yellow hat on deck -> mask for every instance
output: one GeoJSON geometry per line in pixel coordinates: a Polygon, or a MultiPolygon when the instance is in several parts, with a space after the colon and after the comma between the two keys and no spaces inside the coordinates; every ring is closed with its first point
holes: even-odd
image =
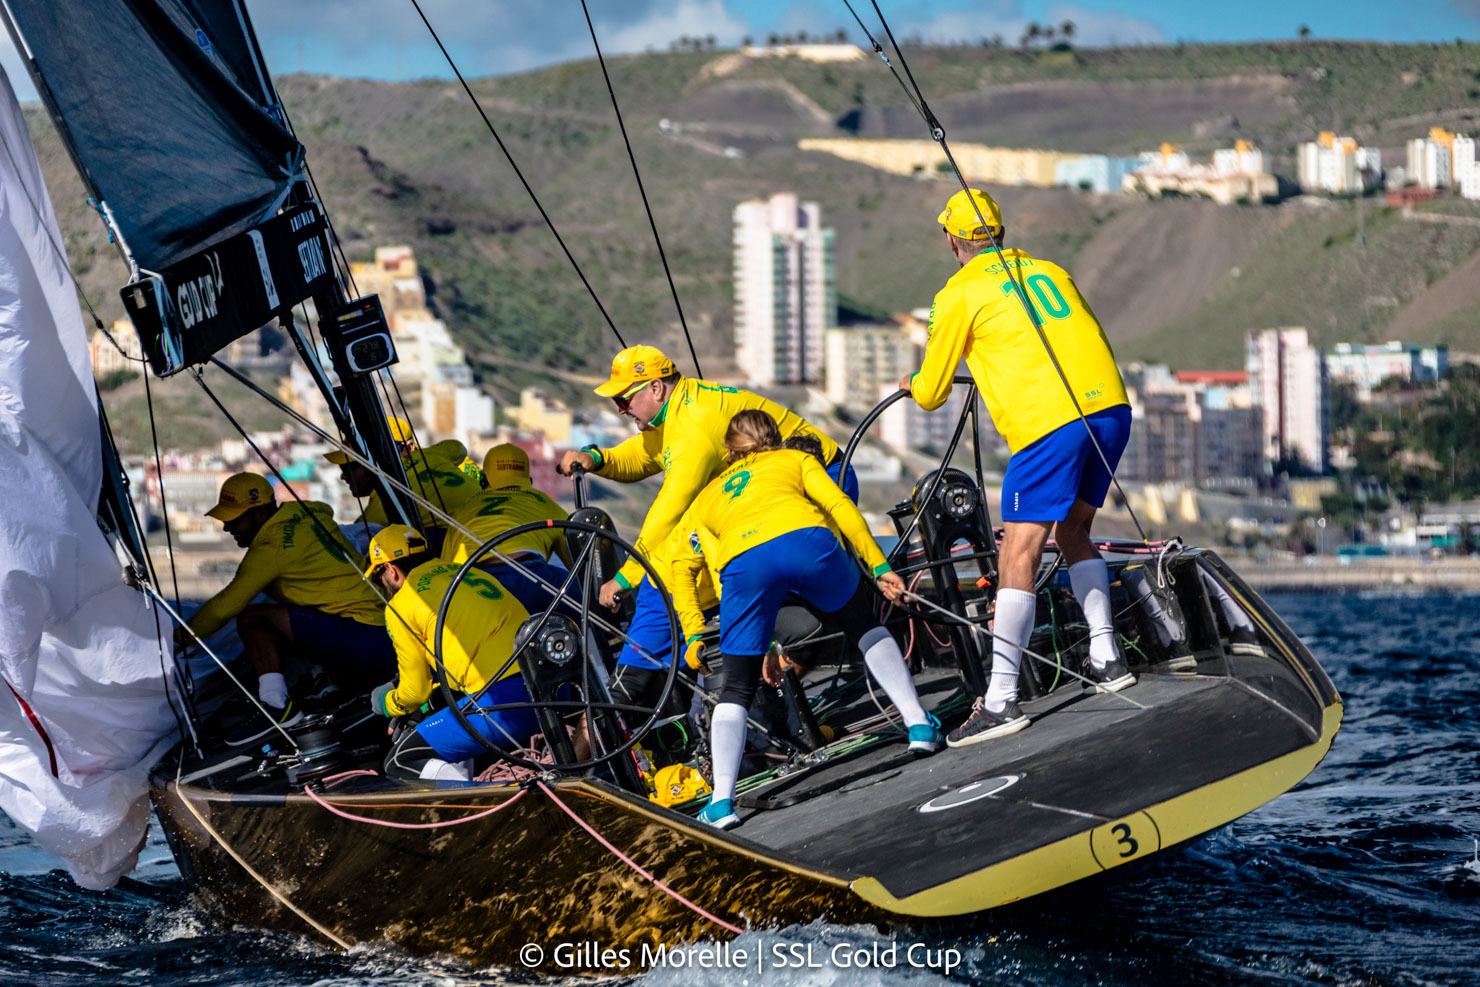
{"type": "Polygon", "coordinates": [[[983,218],[993,227],[1002,227],[1001,211],[991,196],[981,190],[971,189],[969,197],[966,190],[958,191],[949,199],[945,209],[938,217],[937,222],[951,234],[961,239],[972,240],[983,240],[991,238],[988,230],[980,225],[983,218]]]}
{"type": "Polygon", "coordinates": [[[234,520],[249,509],[274,502],[274,493],[268,480],[260,474],[245,472],[230,476],[223,484],[217,504],[204,514],[224,523],[234,520]]]}
{"type": "Polygon", "coordinates": [[[413,429],[407,420],[398,417],[387,416],[387,424],[393,441],[399,443],[405,442],[413,438],[413,429]]]}
{"type": "Polygon", "coordinates": [[[610,381],[594,389],[597,394],[604,397],[616,397],[638,383],[666,377],[675,372],[675,365],[662,351],[651,345],[641,344],[624,349],[615,356],[612,362],[610,381]]]}
{"type": "Polygon", "coordinates": [[[529,456],[523,449],[512,443],[504,443],[490,448],[483,462],[483,472],[490,488],[496,488],[515,485],[530,486],[531,482],[529,456]]]}
{"type": "Polygon", "coordinates": [[[424,536],[414,528],[403,524],[393,524],[380,529],[371,539],[368,552],[369,566],[365,573],[367,578],[374,578],[375,570],[380,566],[391,561],[427,552],[429,547],[424,536]]]}

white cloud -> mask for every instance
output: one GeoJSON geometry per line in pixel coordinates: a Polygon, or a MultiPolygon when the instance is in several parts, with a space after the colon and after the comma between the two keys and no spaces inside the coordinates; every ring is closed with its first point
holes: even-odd
{"type": "Polygon", "coordinates": [[[719,45],[735,45],[748,32],[747,22],[732,15],[723,0],[669,0],[669,2],[655,4],[646,17],[613,30],[602,30],[603,24],[598,24],[598,34],[604,51],[623,52],[640,51],[648,47],[663,48],[670,42],[683,36],[698,37],[715,36],[719,45]]]}
{"type": "Polygon", "coordinates": [[[1090,46],[1141,43],[1158,43],[1166,40],[1166,31],[1157,22],[1114,10],[1092,10],[1076,4],[1056,3],[1048,7],[1048,22],[1056,27],[1069,20],[1075,25],[1074,43],[1090,46]]]}

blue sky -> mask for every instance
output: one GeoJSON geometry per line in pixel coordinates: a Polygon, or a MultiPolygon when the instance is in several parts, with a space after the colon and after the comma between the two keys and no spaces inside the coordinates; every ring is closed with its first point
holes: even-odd
{"type": "MultiPolygon", "coordinates": [[[[1239,4],[1161,0],[1127,3],[1110,0],[879,0],[897,35],[919,34],[928,40],[973,40],[998,34],[1013,43],[1028,23],[1075,22],[1078,43],[1292,39],[1304,23],[1315,37],[1409,42],[1480,38],[1480,0],[1310,0],[1299,4],[1270,0],[1244,0],[1239,4]]],[[[389,79],[449,75],[408,0],[246,0],[270,65],[277,75],[297,71],[389,79]]],[[[588,0],[605,50],[619,53],[664,47],[679,35],[714,35],[721,45],[736,45],[746,34],[761,40],[770,32],[829,32],[843,26],[855,42],[863,39],[841,0],[588,0]]],[[[589,56],[590,46],[578,0],[421,0],[466,75],[499,74],[589,56]]],[[[34,99],[34,92],[6,38],[0,42],[0,59],[21,99],[34,99]]],[[[870,0],[854,0],[854,6],[873,27],[870,0]]]]}

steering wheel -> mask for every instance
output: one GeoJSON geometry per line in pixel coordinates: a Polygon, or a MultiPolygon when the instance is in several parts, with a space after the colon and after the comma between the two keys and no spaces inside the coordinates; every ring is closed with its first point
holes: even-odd
{"type": "MultiPolygon", "coordinates": [[[[982,497],[986,497],[986,486],[982,475],[980,433],[976,405],[977,390],[974,378],[958,375],[953,378],[953,384],[967,386],[967,394],[951,440],[939,464],[930,474],[930,483],[921,496],[915,499],[915,512],[903,534],[887,556],[891,566],[908,545],[910,536],[916,529],[921,511],[932,501],[946,477],[950,462],[961,440],[969,418],[972,426],[972,442],[976,482],[982,497]]],[[[854,453],[868,430],[890,406],[910,396],[910,391],[901,389],[883,398],[860,422],[844,450],[840,466],[840,476],[845,475],[854,453]]],[[[1053,561],[1041,566],[1035,578],[1034,593],[1046,585],[1062,562],[1062,556],[1055,546],[1048,550],[1054,553],[1053,561]]],[[[906,601],[890,606],[909,617],[933,623],[939,622],[939,615],[906,601]]],[[[912,576],[917,572],[939,573],[946,562],[925,565],[901,577],[912,576]]],[[[987,537],[996,540],[989,515],[987,537]]]]}
{"type": "MultiPolygon", "coordinates": [[[[458,723],[490,753],[505,761],[542,773],[552,766],[530,760],[501,747],[472,727],[468,713],[483,715],[515,710],[585,711],[593,749],[599,744],[598,732],[593,728],[592,711],[604,710],[645,717],[639,727],[631,730],[627,740],[615,748],[582,761],[556,765],[561,771],[583,771],[609,762],[628,753],[661,717],[676,679],[682,633],[670,595],[656,570],[634,547],[612,530],[576,520],[533,521],[507,530],[484,542],[458,570],[439,607],[432,650],[442,693],[458,723]],[[591,612],[596,593],[594,558],[598,540],[607,540],[641,564],[652,590],[660,593],[669,625],[668,673],[659,696],[651,707],[612,703],[591,671],[586,645],[592,625],[625,641],[630,639],[607,617],[591,612]],[[454,591],[483,557],[491,555],[517,570],[554,595],[532,627],[526,622],[513,653],[478,692],[471,694],[466,713],[449,685],[442,652],[442,637],[454,591]],[[477,699],[544,636],[547,627],[557,630],[566,621],[579,630],[578,647],[582,661],[581,700],[549,700],[481,705],[477,699]],[[580,550],[562,584],[557,587],[498,549],[500,545],[522,535],[551,528],[582,534],[580,550]],[[565,594],[574,583],[580,590],[579,601],[565,594]],[[570,618],[579,603],[578,621],[570,618]],[[600,689],[600,698],[593,701],[593,689],[600,689]]],[[[649,655],[656,662],[661,656],[649,655]]]]}

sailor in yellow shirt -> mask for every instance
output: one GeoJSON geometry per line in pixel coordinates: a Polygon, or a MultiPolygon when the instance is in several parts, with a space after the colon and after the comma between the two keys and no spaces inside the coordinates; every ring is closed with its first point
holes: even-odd
{"type": "Polygon", "coordinates": [[[1066,271],[1017,249],[997,250],[1005,231],[998,205],[985,192],[964,190],[953,195],[938,218],[959,269],[935,297],[922,369],[899,382],[926,411],[940,407],[949,395],[958,363],[964,358],[986,406],[1012,453],[1003,481],[1002,508],[1005,535],[1000,550],[992,668],[987,695],[977,698],[971,717],[948,738],[953,747],[1019,731],[1029,722],[1016,703],[1020,659],[1035,624],[1034,576],[1050,532],[1069,567],[1072,584],[1090,627],[1089,691],[1117,691],[1135,683],[1115,642],[1108,590],[1108,570],[1089,537],[1092,521],[1106,494],[1130,433],[1131,411],[1107,336],[1066,271]],[[1037,315],[1038,328],[1025,309],[1026,301],[1037,315]]]}
{"type": "Polygon", "coordinates": [[[900,601],[906,586],[891,569],[858,510],[810,453],[781,449],[782,437],[774,419],[761,410],[747,410],[735,415],[724,436],[731,465],[703,490],[692,507],[694,529],[711,535],[721,580],[720,615],[724,685],[711,718],[714,787],[711,800],[698,819],[723,830],[740,824],[732,804],[745,744],[747,711],[761,677],[763,660],[771,645],[778,610],[793,594],[815,607],[829,623],[843,629],[908,725],[910,749],[924,754],[940,749],[942,741],[937,722],[921,708],[907,665],[891,633],[879,624],[875,596],[833,531],[841,532],[875,577],[879,589],[890,601],[900,601]]]}
{"type": "MultiPolygon", "coordinates": [[[[513,656],[515,637],[530,613],[495,579],[474,569],[457,586],[449,606],[441,643],[442,661],[449,687],[466,696],[459,704],[470,724],[492,743],[510,748],[523,747],[540,728],[534,710],[480,711],[479,707],[531,701],[513,656]]],[[[423,535],[407,525],[390,525],[378,532],[370,542],[368,577],[378,581],[390,598],[383,612],[399,671],[399,682],[381,685],[370,694],[373,711],[388,717],[403,716],[420,708],[432,695],[436,665],[434,642],[438,612],[460,566],[433,556],[423,535]]],[[[445,708],[399,736],[384,764],[387,777],[469,780],[462,763],[486,751],[462,726],[452,712],[445,708]]]]}
{"type": "MultiPolygon", "coordinates": [[[[290,701],[282,671],[283,656],[292,653],[322,668],[343,692],[364,691],[385,678],[394,667],[394,654],[385,630],[380,597],[358,572],[364,561],[341,534],[326,503],[293,501],[279,506],[267,478],[255,473],[238,473],[224,481],[217,504],[205,514],[219,521],[246,553],[230,583],[203,604],[174,635],[181,645],[212,634],[234,618],[246,654],[257,675],[259,697],[280,724],[296,720],[301,714],[290,701]],[[263,592],[278,602],[274,604],[251,604],[263,592]]],[[[255,739],[255,735],[235,738],[240,741],[255,739]]]]}
{"type": "MultiPolygon", "coordinates": [[[[454,439],[445,440],[425,448],[418,446],[409,423],[399,417],[388,417],[387,421],[393,440],[399,448],[409,488],[427,504],[417,503],[420,525],[431,543],[439,549],[447,530],[445,521],[433,513],[428,504],[448,515],[454,515],[473,496],[485,488],[484,478],[477,464],[469,456],[463,443],[454,439]]],[[[331,450],[323,458],[340,467],[342,480],[356,498],[368,498],[362,513],[353,524],[383,526],[389,524],[389,517],[374,484],[373,472],[340,450],[331,450]]]]}
{"type": "MultiPolygon", "coordinates": [[[[840,479],[841,453],[836,444],[799,416],[756,393],[681,376],[670,359],[654,346],[638,345],[623,350],[613,359],[610,380],[596,389],[596,394],[613,399],[619,411],[637,423],[640,433],[610,449],[589,448],[564,454],[558,470],[568,476],[575,464],[600,476],[622,482],[635,482],[662,472],[666,478],[648,513],[634,546],[651,563],[651,554],[671,532],[698,492],[725,467],[724,434],[733,415],[745,409],[762,410],[772,417],[784,438],[803,433],[818,436],[829,462],[828,472],[856,503],[858,484],[852,468],[840,479]]],[[[657,594],[643,591],[644,571],[639,563],[630,558],[614,578],[601,587],[599,603],[615,609],[620,591],[636,590],[634,621],[661,618],[662,604],[657,594]]],[[[666,643],[656,654],[668,651],[666,643]]]]}

